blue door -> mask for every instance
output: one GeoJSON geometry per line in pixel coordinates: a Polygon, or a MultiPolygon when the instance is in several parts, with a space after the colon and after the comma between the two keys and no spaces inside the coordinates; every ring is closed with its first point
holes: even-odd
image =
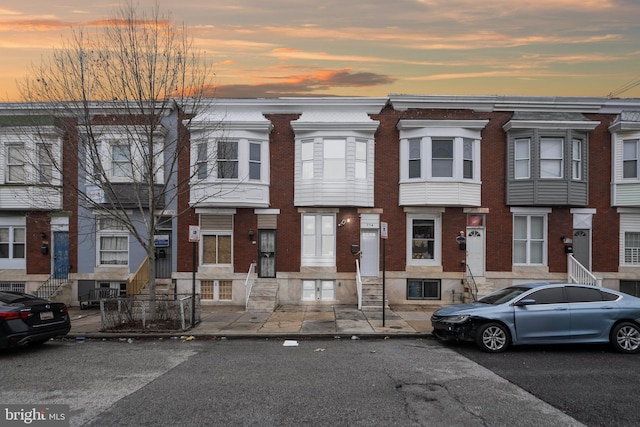
{"type": "Polygon", "coordinates": [[[53,272],[54,278],[59,278],[64,279],[68,278],[69,266],[69,239],[68,232],[53,232],[53,264],[54,270],[53,272]]]}

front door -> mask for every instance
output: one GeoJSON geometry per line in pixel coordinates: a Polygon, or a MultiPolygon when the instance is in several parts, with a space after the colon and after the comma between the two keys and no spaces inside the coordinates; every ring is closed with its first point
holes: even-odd
{"type": "Polygon", "coordinates": [[[586,269],[591,270],[590,241],[590,229],[574,229],[573,236],[573,254],[575,259],[583,265],[586,269]]]}
{"type": "Polygon", "coordinates": [[[466,243],[467,257],[466,259],[467,265],[471,273],[475,277],[485,277],[485,232],[484,228],[468,227],[467,230],[466,243]]]}
{"type": "Polygon", "coordinates": [[[258,277],[268,278],[272,278],[276,277],[276,230],[271,229],[263,230],[258,230],[259,254],[258,277]]]}
{"type": "Polygon", "coordinates": [[[360,269],[362,277],[378,277],[379,273],[379,229],[361,229],[360,241],[361,245],[360,262],[361,264],[360,269]]]}
{"type": "Polygon", "coordinates": [[[53,233],[53,258],[54,256],[53,264],[54,270],[53,272],[54,278],[64,279],[68,278],[69,268],[69,233],[65,231],[57,231],[53,233]]]}

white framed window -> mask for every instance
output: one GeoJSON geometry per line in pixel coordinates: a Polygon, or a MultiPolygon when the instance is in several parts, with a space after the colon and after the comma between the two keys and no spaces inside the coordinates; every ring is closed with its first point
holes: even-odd
{"type": "Polygon", "coordinates": [[[624,265],[640,265],[640,232],[626,231],[624,234],[624,265]]]}
{"type": "Polygon", "coordinates": [[[564,160],[563,154],[564,150],[564,138],[548,137],[544,137],[540,139],[540,178],[563,178],[564,160]]]}
{"type": "Polygon", "coordinates": [[[0,259],[25,259],[26,241],[26,228],[18,226],[0,226],[0,259]]]}
{"type": "Polygon", "coordinates": [[[335,301],[335,281],[331,280],[302,280],[302,301],[335,301]]]}
{"type": "Polygon", "coordinates": [[[334,213],[320,213],[316,214],[312,213],[304,213],[302,216],[302,265],[307,266],[335,266],[336,226],[336,218],[334,213]]]}
{"type": "Polygon", "coordinates": [[[22,183],[26,182],[26,173],[25,166],[27,157],[26,156],[26,151],[24,143],[9,143],[7,146],[7,160],[6,181],[10,183],[22,183]]]}
{"type": "Polygon", "coordinates": [[[198,143],[197,146],[196,171],[197,178],[201,180],[208,178],[208,147],[206,143],[198,143]]]}
{"type": "Polygon", "coordinates": [[[436,213],[425,213],[423,214],[417,213],[407,215],[407,263],[413,265],[441,265],[441,215],[436,213]]]}
{"type": "Polygon", "coordinates": [[[111,176],[114,178],[124,178],[133,179],[133,169],[130,145],[128,144],[115,144],[111,146],[111,176]]]}
{"type": "Polygon", "coordinates": [[[358,139],[355,142],[355,178],[361,180],[366,180],[367,176],[367,141],[358,139]]]}
{"type": "Polygon", "coordinates": [[[538,213],[522,213],[513,213],[513,265],[547,265],[547,214],[542,212],[538,213]]]}
{"type": "Polygon", "coordinates": [[[129,255],[129,236],[124,225],[114,219],[104,217],[97,219],[98,223],[98,234],[97,238],[98,246],[98,265],[103,266],[124,266],[128,265],[129,255]]]}
{"type": "Polygon", "coordinates": [[[302,140],[301,143],[301,151],[302,173],[302,180],[309,180],[313,179],[314,175],[314,140],[302,140]]]}
{"type": "Polygon", "coordinates": [[[431,159],[432,165],[431,172],[432,170],[432,177],[453,178],[453,139],[432,139],[431,143],[432,149],[432,155],[431,159]]]}
{"type": "Polygon", "coordinates": [[[323,178],[328,179],[344,180],[346,176],[346,140],[342,139],[324,139],[323,144],[323,178]]]}
{"type": "Polygon", "coordinates": [[[230,266],[232,263],[232,236],[231,231],[221,231],[217,232],[205,231],[201,231],[201,258],[200,263],[203,265],[219,265],[230,266]]]}
{"type": "Polygon", "coordinates": [[[408,167],[409,179],[417,178],[421,178],[422,175],[421,170],[421,139],[409,139],[409,146],[408,167]]]}
{"type": "Polygon", "coordinates": [[[53,171],[52,152],[52,148],[53,148],[51,144],[36,144],[37,157],[38,177],[38,182],[44,184],[51,184],[53,180],[53,171]]]}
{"type": "Polygon", "coordinates": [[[238,179],[238,141],[221,139],[217,141],[217,175],[219,179],[238,179]]]}
{"type": "Polygon", "coordinates": [[[582,180],[582,153],[583,141],[580,139],[573,139],[572,144],[572,180],[582,180]]]}
{"type": "Polygon", "coordinates": [[[261,181],[262,156],[262,146],[260,142],[249,142],[249,179],[254,180],[261,181]]]}
{"type": "Polygon", "coordinates": [[[514,175],[515,179],[527,179],[531,177],[531,141],[527,138],[521,138],[519,139],[515,139],[514,144],[514,162],[515,166],[514,175]]]}
{"type": "Polygon", "coordinates": [[[474,164],[473,145],[473,141],[468,139],[463,140],[463,179],[474,179],[474,164]]]}
{"type": "Polygon", "coordinates": [[[623,140],[623,178],[628,179],[636,179],[640,177],[639,168],[639,157],[640,149],[639,147],[640,143],[640,139],[635,139],[631,140],[623,140]]]}

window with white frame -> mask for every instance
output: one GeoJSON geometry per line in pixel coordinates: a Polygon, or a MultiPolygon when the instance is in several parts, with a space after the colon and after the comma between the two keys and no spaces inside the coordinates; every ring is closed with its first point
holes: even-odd
{"type": "Polygon", "coordinates": [[[116,144],[111,146],[112,161],[111,168],[113,178],[126,178],[133,179],[133,167],[130,146],[129,144],[116,144]]]}
{"type": "Polygon", "coordinates": [[[640,265],[640,232],[624,232],[624,265],[640,265]]]}
{"type": "Polygon", "coordinates": [[[24,183],[26,179],[26,173],[25,169],[26,159],[26,152],[24,143],[9,143],[7,146],[7,158],[6,181],[12,183],[24,183]]]}
{"type": "Polygon", "coordinates": [[[546,256],[547,214],[523,214],[518,213],[513,215],[513,264],[520,265],[547,265],[546,256]]]}
{"type": "Polygon", "coordinates": [[[325,139],[323,142],[323,178],[328,179],[335,179],[344,180],[346,176],[346,141],[343,139],[325,139]]]}
{"type": "Polygon", "coordinates": [[[409,139],[409,150],[408,163],[409,161],[408,170],[410,179],[415,178],[421,178],[421,139],[409,139]]]}
{"type": "Polygon", "coordinates": [[[623,141],[623,178],[627,179],[628,178],[636,179],[640,176],[639,171],[639,155],[640,151],[639,147],[640,143],[640,140],[636,139],[631,140],[627,140],[623,141]]]}
{"type": "Polygon", "coordinates": [[[217,176],[221,179],[238,179],[238,141],[221,139],[217,141],[217,167],[218,171],[217,176]]]}
{"type": "Polygon", "coordinates": [[[335,281],[331,280],[302,280],[302,301],[331,301],[335,300],[335,281]]]}
{"type": "Polygon", "coordinates": [[[260,142],[249,142],[249,180],[261,180],[261,166],[262,162],[261,155],[261,150],[262,148],[260,142]]]}
{"type": "Polygon", "coordinates": [[[572,180],[582,180],[582,151],[583,141],[580,139],[575,139],[574,137],[572,144],[572,180]]]}
{"type": "Polygon", "coordinates": [[[466,139],[463,142],[463,179],[474,179],[474,166],[473,145],[473,141],[466,139]]]}
{"type": "Polygon", "coordinates": [[[9,226],[0,226],[0,259],[25,259],[26,239],[26,231],[25,227],[9,226]]]}
{"type": "Polygon", "coordinates": [[[440,177],[449,178],[453,177],[453,139],[432,139],[432,177],[440,177]]]}
{"type": "Polygon", "coordinates": [[[232,238],[231,231],[222,231],[218,232],[202,231],[201,234],[202,256],[201,263],[204,265],[232,265],[232,238]]]}
{"type": "Polygon", "coordinates": [[[367,140],[355,140],[355,178],[363,180],[367,178],[367,140]]]}
{"type": "Polygon", "coordinates": [[[129,253],[129,238],[128,233],[124,225],[118,221],[112,218],[103,217],[97,219],[98,223],[98,235],[97,239],[98,245],[98,264],[101,266],[124,266],[128,265],[129,253]]]}
{"type": "Polygon", "coordinates": [[[208,174],[208,149],[206,143],[198,143],[197,146],[196,171],[197,178],[202,180],[207,178],[208,174]]]}
{"type": "Polygon", "coordinates": [[[302,180],[309,180],[313,179],[314,175],[314,140],[302,140],[301,144],[302,180]]]}
{"type": "Polygon", "coordinates": [[[335,214],[322,214],[304,213],[302,217],[302,265],[313,266],[331,266],[335,265],[335,229],[335,214]]]}
{"type": "Polygon", "coordinates": [[[563,138],[555,138],[544,137],[540,139],[540,178],[563,178],[563,171],[564,161],[563,157],[564,147],[564,142],[563,138]]]}
{"type": "Polygon", "coordinates": [[[53,175],[52,148],[51,144],[37,144],[36,148],[37,152],[38,170],[38,182],[44,184],[52,184],[53,175]]]}
{"type": "Polygon", "coordinates": [[[431,179],[460,181],[465,180],[479,180],[480,173],[477,164],[480,140],[460,137],[424,137],[420,138],[410,138],[401,141],[405,148],[401,152],[404,168],[400,171],[404,179],[415,180],[431,179]]]}
{"type": "Polygon", "coordinates": [[[530,139],[526,138],[516,139],[514,143],[514,152],[515,174],[515,179],[526,179],[530,178],[531,174],[531,153],[530,155],[531,148],[531,144],[530,139]]]}
{"type": "Polygon", "coordinates": [[[441,262],[441,219],[440,214],[426,214],[409,214],[407,220],[407,259],[408,264],[417,265],[439,265],[441,262]]]}

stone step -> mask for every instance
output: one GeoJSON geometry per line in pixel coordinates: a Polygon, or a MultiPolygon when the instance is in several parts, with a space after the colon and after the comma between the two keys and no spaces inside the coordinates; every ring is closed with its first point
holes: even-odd
{"type": "Polygon", "coordinates": [[[273,312],[278,304],[278,284],[274,281],[260,281],[253,284],[249,297],[246,309],[247,312],[273,312]]]}

